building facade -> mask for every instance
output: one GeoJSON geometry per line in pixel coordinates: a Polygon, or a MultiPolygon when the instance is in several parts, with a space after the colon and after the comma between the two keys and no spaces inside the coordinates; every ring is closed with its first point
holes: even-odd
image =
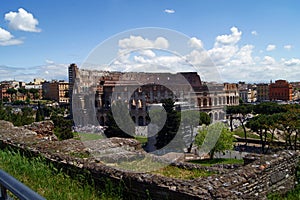
{"type": "Polygon", "coordinates": [[[76,65],[70,65],[69,70],[69,78],[71,87],[73,87],[72,96],[72,101],[73,118],[75,123],[84,125],[91,124],[97,124],[103,125],[106,119],[107,112],[110,110],[112,103],[119,100],[126,103],[130,112],[131,117],[137,126],[144,126],[148,124],[147,113],[150,107],[161,102],[161,100],[169,98],[173,99],[178,109],[193,110],[198,110],[206,112],[210,115],[212,120],[222,120],[226,118],[224,110],[224,106],[231,105],[239,105],[239,97],[237,84],[232,84],[202,83],[199,75],[195,72],[182,72],[174,74],[170,73],[150,73],[130,72],[126,73],[120,72],[114,72],[90,70],[79,70],[76,65]]]}
{"type": "Polygon", "coordinates": [[[292,96],[293,90],[292,85],[290,84],[285,80],[276,80],[275,83],[270,83],[269,88],[269,100],[273,101],[278,100],[286,101],[290,101],[292,100],[292,96]]]}
{"type": "Polygon", "coordinates": [[[10,87],[10,85],[6,83],[2,82],[1,84],[0,82],[0,100],[3,101],[11,101],[11,96],[8,92],[7,94],[7,89],[11,88],[10,87]]]}
{"type": "Polygon", "coordinates": [[[261,84],[257,84],[257,101],[260,102],[269,101],[269,84],[263,83],[259,83],[261,84]]]}
{"type": "Polygon", "coordinates": [[[60,81],[54,81],[50,82],[44,82],[42,85],[43,90],[44,94],[44,99],[53,100],[54,100],[61,104],[65,104],[69,103],[69,84],[68,82],[60,81]]]}

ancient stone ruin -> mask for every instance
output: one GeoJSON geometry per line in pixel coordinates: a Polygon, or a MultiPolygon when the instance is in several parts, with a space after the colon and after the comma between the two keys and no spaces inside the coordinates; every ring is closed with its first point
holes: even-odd
{"type": "Polygon", "coordinates": [[[133,139],[113,138],[101,140],[89,141],[83,141],[72,139],[61,141],[56,140],[51,129],[51,122],[43,122],[23,127],[14,127],[10,122],[0,121],[0,148],[8,147],[7,146],[21,150],[28,151],[36,155],[41,155],[50,161],[74,169],[79,173],[88,171],[95,182],[101,184],[102,178],[108,178],[117,184],[121,182],[127,186],[123,189],[128,199],[146,199],[150,197],[152,199],[265,199],[267,194],[276,192],[283,193],[293,188],[296,183],[296,167],[298,163],[299,155],[297,152],[287,151],[281,151],[276,154],[268,155],[249,154],[245,160],[246,164],[242,166],[234,165],[220,165],[212,167],[205,167],[194,164],[182,162],[175,162],[171,164],[180,168],[191,169],[199,169],[214,172],[211,176],[198,178],[191,180],[185,180],[165,177],[160,175],[144,172],[136,173],[130,170],[126,170],[115,167],[110,167],[109,164],[115,163],[115,159],[118,160],[126,159],[128,162],[132,158],[148,156],[143,151],[139,142],[133,139]]]}

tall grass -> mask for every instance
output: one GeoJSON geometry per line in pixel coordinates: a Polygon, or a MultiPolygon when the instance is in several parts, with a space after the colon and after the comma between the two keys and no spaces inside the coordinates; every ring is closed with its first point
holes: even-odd
{"type": "Polygon", "coordinates": [[[39,194],[47,199],[59,200],[78,199],[78,200],[85,199],[89,200],[106,199],[122,199],[120,194],[114,194],[109,182],[106,185],[101,192],[94,187],[93,184],[89,184],[84,178],[80,179],[79,178],[75,179],[66,174],[56,168],[52,164],[47,164],[43,158],[28,158],[24,157],[19,153],[11,152],[7,150],[0,150],[0,168],[7,172],[39,194]]]}

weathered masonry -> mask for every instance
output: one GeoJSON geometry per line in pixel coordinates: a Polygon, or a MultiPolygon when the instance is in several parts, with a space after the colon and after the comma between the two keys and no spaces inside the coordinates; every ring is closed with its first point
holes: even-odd
{"type": "Polygon", "coordinates": [[[97,124],[103,125],[106,119],[106,115],[112,104],[116,99],[126,103],[131,112],[131,116],[134,122],[138,126],[143,126],[147,125],[147,110],[151,105],[159,103],[163,99],[171,98],[181,106],[181,109],[198,110],[208,113],[213,121],[222,120],[226,118],[224,106],[235,105],[239,105],[239,97],[237,84],[223,83],[225,84],[209,83],[204,83],[196,72],[161,73],[126,72],[116,72],[79,69],[76,64],[69,65],[69,80],[70,86],[71,102],[74,115],[73,116],[75,123],[83,126],[89,123],[96,125],[97,124]],[[90,113],[95,113],[95,117],[91,119],[90,113]]]}
{"type": "MultiPolygon", "coordinates": [[[[37,125],[24,127],[14,127],[10,122],[0,121],[0,144],[1,148],[8,146],[41,155],[53,162],[62,165],[71,169],[76,169],[77,172],[89,171],[91,177],[100,185],[104,178],[108,178],[118,185],[121,182],[127,186],[123,188],[127,199],[146,199],[150,197],[152,199],[254,199],[265,199],[267,194],[276,192],[283,193],[295,187],[296,178],[296,167],[298,163],[299,156],[298,152],[284,151],[271,155],[249,155],[245,160],[247,164],[243,166],[223,165],[212,167],[204,167],[197,165],[179,162],[172,164],[182,168],[198,168],[217,173],[205,178],[199,178],[192,180],[185,180],[169,178],[148,173],[135,173],[128,171],[115,169],[102,164],[101,157],[93,156],[84,157],[75,155],[84,155],[88,150],[81,141],[72,139],[63,141],[58,141],[50,134],[48,125],[45,129],[46,134],[34,132],[34,127],[38,127],[42,130],[44,128],[37,125]]],[[[113,138],[96,141],[94,147],[89,150],[101,152],[101,148],[109,149],[118,148],[119,151],[124,151],[124,155],[142,155],[141,149],[139,143],[132,139],[113,138]],[[101,146],[100,143],[108,146],[101,146]]]]}

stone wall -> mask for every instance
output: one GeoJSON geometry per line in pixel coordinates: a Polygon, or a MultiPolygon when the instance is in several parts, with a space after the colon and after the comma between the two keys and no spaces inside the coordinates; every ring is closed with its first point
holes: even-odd
{"type": "MultiPolygon", "coordinates": [[[[115,169],[102,164],[101,160],[89,155],[88,151],[80,140],[52,141],[51,137],[40,134],[35,134],[23,127],[13,127],[9,122],[0,121],[0,147],[3,148],[8,146],[44,156],[50,161],[78,173],[88,173],[89,175],[99,187],[102,187],[106,180],[109,179],[117,186],[121,184],[125,194],[125,199],[229,199],[265,199],[267,194],[276,192],[283,193],[295,187],[296,178],[296,167],[298,163],[299,153],[290,151],[284,151],[271,155],[248,154],[246,160],[248,164],[243,166],[233,165],[219,165],[215,167],[205,167],[188,163],[172,163],[177,167],[189,169],[196,168],[217,173],[205,178],[199,178],[192,180],[183,180],[165,177],[148,173],[135,173],[128,171],[115,169]]],[[[113,138],[106,141],[111,147],[115,144],[131,145],[133,150],[142,153],[136,142],[131,139],[121,139],[113,138]]]]}

